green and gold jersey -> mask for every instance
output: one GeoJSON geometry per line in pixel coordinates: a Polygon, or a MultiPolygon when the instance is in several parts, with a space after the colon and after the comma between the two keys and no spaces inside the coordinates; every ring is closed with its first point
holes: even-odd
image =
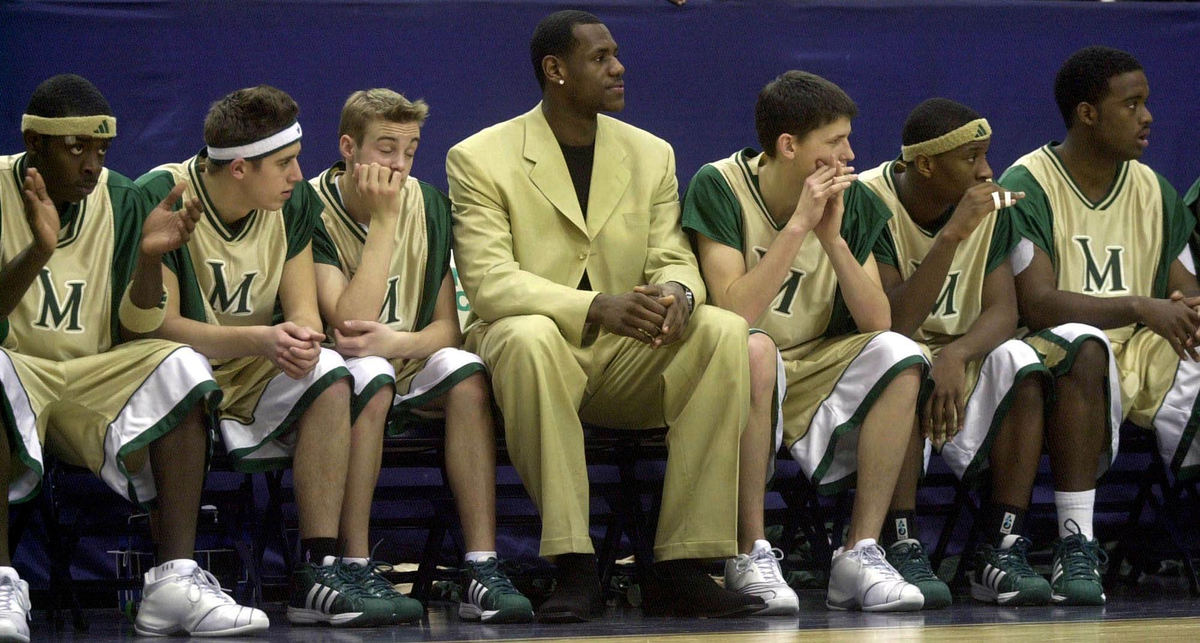
{"type": "MultiPolygon", "coordinates": [[[[760,191],[758,176],[762,154],[747,147],[728,158],[704,165],[692,179],[685,194],[682,212],[683,228],[741,251],[748,271],[758,264],[782,227],[769,216],[760,191]]],[[[789,276],[764,314],[751,325],[768,333],[784,353],[784,359],[797,359],[808,353],[815,340],[854,332],[855,325],[843,300],[835,273],[815,234],[808,234],[793,261],[789,276]]],[[[890,215],[883,203],[866,187],[854,183],[844,194],[845,211],[841,232],[851,251],[860,263],[866,262],[890,215]]]]}
{"type": "MultiPolygon", "coordinates": [[[[943,346],[966,334],[981,313],[984,278],[1008,257],[1015,240],[1010,213],[993,213],[987,216],[965,242],[959,244],[942,289],[930,314],[922,324],[914,338],[932,347],[943,346]]],[[[859,182],[870,188],[893,214],[884,233],[880,235],[874,250],[877,260],[896,269],[904,280],[910,279],[931,248],[940,229],[949,221],[953,208],[929,230],[913,221],[902,204],[896,190],[894,171],[895,161],[890,161],[860,174],[859,182]]]]}
{"type": "MultiPolygon", "coordinates": [[[[387,282],[388,288],[378,320],[396,331],[419,331],[432,321],[441,284],[448,271],[451,242],[451,217],[449,200],[434,187],[409,176],[402,189],[403,204],[394,235],[396,247],[389,269],[387,282]]],[[[314,261],[338,267],[349,280],[358,270],[368,229],[354,220],[344,207],[336,180],[345,172],[345,163],[339,162],[310,181],[325,207],[320,223],[313,233],[313,249],[314,261]]]]}
{"type": "MultiPolygon", "coordinates": [[[[62,360],[105,352],[120,341],[118,315],[119,303],[130,280],[136,262],[142,222],[148,209],[145,194],[128,178],[104,168],[92,193],[60,215],[61,226],[58,244],[52,256],[21,299],[17,307],[0,325],[3,346],[19,353],[50,359],[62,360]]],[[[26,168],[25,154],[0,157],[0,266],[11,262],[33,242],[33,235],[26,218],[22,187],[26,168]]]]}
{"type": "Polygon", "coordinates": [[[322,206],[311,186],[304,182],[295,183],[292,195],[279,211],[254,210],[234,223],[226,223],[218,215],[204,184],[203,156],[196,156],[182,163],[162,165],[136,180],[152,198],[163,199],[177,183],[186,183],[183,199],[199,199],[203,212],[187,244],[164,257],[164,263],[175,273],[180,285],[180,313],[192,320],[226,326],[271,325],[277,321],[277,297],[284,264],[309,245],[314,227],[321,216],[322,206]]]}
{"type": "MultiPolygon", "coordinates": [[[[1026,191],[1026,196],[1013,207],[1018,232],[1047,253],[1055,269],[1057,289],[1099,297],[1134,296],[1166,297],[1169,265],[1183,250],[1195,222],[1176,192],[1165,179],[1139,161],[1122,162],[1108,194],[1094,204],[1082,193],[1050,143],[1018,159],[999,179],[1007,189],[1026,191]]],[[[1107,332],[1116,341],[1123,341],[1135,330],[1133,325],[1107,332]]]]}

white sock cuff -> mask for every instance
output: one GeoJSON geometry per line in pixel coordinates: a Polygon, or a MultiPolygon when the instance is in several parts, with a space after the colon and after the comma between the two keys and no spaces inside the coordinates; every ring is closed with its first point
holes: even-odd
{"type": "Polygon", "coordinates": [[[1057,511],[1059,538],[1065,538],[1074,534],[1076,529],[1089,540],[1093,539],[1093,518],[1095,502],[1095,488],[1086,491],[1070,492],[1055,491],[1055,503],[1057,511]]]}
{"type": "Polygon", "coordinates": [[[464,558],[465,562],[478,563],[483,562],[491,558],[499,559],[496,551],[472,551],[465,553],[464,558]]]}
{"type": "Polygon", "coordinates": [[[862,550],[872,546],[875,546],[877,543],[876,539],[871,538],[867,538],[859,541],[852,546],[851,549],[862,550]]]}
{"type": "Polygon", "coordinates": [[[364,557],[363,558],[355,557],[342,557],[342,562],[357,565],[361,567],[365,567],[369,563],[369,559],[364,557]]]}
{"type": "Polygon", "coordinates": [[[772,547],[771,543],[769,541],[762,539],[756,539],[752,548],[750,554],[762,553],[771,551],[772,547]]]}

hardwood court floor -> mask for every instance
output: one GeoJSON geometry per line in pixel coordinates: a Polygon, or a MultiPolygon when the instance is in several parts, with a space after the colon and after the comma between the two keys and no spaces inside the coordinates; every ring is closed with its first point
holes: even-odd
{"type": "MultiPolygon", "coordinates": [[[[955,605],[943,610],[902,614],[874,614],[826,611],[822,591],[801,592],[801,615],[797,618],[764,617],[728,620],[644,618],[636,608],[609,608],[604,618],[582,625],[518,625],[488,626],[458,621],[453,604],[440,602],[430,604],[428,618],[420,624],[379,629],[339,630],[323,627],[290,628],[281,604],[266,605],[273,626],[265,636],[222,641],[294,641],[304,643],[351,643],[385,641],[462,641],[471,640],[546,641],[554,640],[624,642],[665,641],[669,643],[739,643],[833,641],[983,641],[1011,640],[1047,642],[1085,640],[1139,641],[1200,640],[1200,599],[1191,598],[1181,583],[1156,578],[1137,586],[1109,588],[1107,606],[1099,608],[1066,608],[1046,607],[1002,608],[977,603],[964,595],[955,596],[955,605]]],[[[33,641],[126,641],[135,638],[131,625],[115,610],[89,610],[90,630],[76,633],[68,626],[55,633],[45,612],[36,611],[32,631],[33,641]]]]}

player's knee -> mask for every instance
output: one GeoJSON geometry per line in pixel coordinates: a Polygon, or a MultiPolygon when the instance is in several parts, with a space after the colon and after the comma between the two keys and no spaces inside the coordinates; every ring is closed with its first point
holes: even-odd
{"type": "Polygon", "coordinates": [[[1080,346],[1069,372],[1070,376],[1091,384],[1099,385],[1108,373],[1108,363],[1109,357],[1108,350],[1104,343],[1097,339],[1086,339],[1080,346]]]}
{"type": "Polygon", "coordinates": [[[327,404],[336,404],[344,406],[348,409],[351,396],[351,390],[349,378],[342,378],[335,381],[326,388],[317,398],[327,404]]]}
{"type": "Polygon", "coordinates": [[[395,396],[395,392],[394,388],[390,383],[381,387],[373,393],[358,415],[358,421],[364,420],[373,424],[382,424],[390,411],[395,396]]]}
{"type": "Polygon", "coordinates": [[[491,404],[490,387],[487,379],[482,372],[476,372],[453,386],[448,393],[448,402],[457,406],[471,408],[479,408],[491,404]]]}
{"type": "Polygon", "coordinates": [[[887,385],[887,392],[904,400],[911,405],[915,405],[924,372],[923,364],[915,364],[901,370],[887,385]]]}
{"type": "Polygon", "coordinates": [[[755,399],[761,396],[768,397],[772,395],[776,383],[777,369],[777,349],[772,339],[764,333],[754,333],[749,336],[748,345],[748,350],[751,380],[751,398],[755,399]]]}

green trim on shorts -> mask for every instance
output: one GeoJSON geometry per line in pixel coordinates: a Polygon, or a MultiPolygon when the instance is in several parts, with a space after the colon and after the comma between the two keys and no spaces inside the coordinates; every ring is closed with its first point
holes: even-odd
{"type": "MultiPolygon", "coordinates": [[[[1066,375],[1073,367],[1079,350],[1083,343],[1087,341],[1095,341],[1101,344],[1109,354],[1109,359],[1114,359],[1111,353],[1111,345],[1105,343],[1098,337],[1094,335],[1088,335],[1082,336],[1073,341],[1069,341],[1062,337],[1051,332],[1051,329],[1044,329],[1026,337],[1036,337],[1058,346],[1063,349],[1065,354],[1062,360],[1052,366],[1047,365],[1052,375],[1056,378],[1066,375]]],[[[1107,371],[1103,376],[1103,390],[1105,401],[1105,420],[1107,427],[1104,452],[1111,458],[1112,433],[1120,428],[1112,426],[1109,422],[1112,406],[1111,385],[1107,371]]],[[[1057,388],[1052,386],[1047,391],[1044,404],[1048,407],[1057,404],[1057,388]]],[[[1029,344],[1044,364],[1046,355],[1039,351],[1033,344],[1029,344]]]]}
{"type": "Polygon", "coordinates": [[[395,379],[385,374],[378,374],[367,383],[360,394],[352,396],[350,407],[350,414],[351,424],[356,422],[361,412],[373,397],[385,386],[394,385],[395,379]]]}
{"type": "MultiPolygon", "coordinates": [[[[818,493],[825,495],[834,495],[851,487],[856,484],[857,470],[841,480],[830,483],[821,483],[822,479],[832,464],[840,438],[846,433],[860,427],[865,416],[886,387],[902,371],[913,366],[928,364],[923,355],[914,355],[901,360],[888,369],[876,382],[852,415],[848,420],[834,429],[832,433],[824,455],[814,472],[812,482],[816,485],[818,493]]],[[[833,391],[838,386],[836,382],[833,391]]],[[[865,349],[869,342],[862,347],[865,349]]]]}
{"type": "MultiPolygon", "coordinates": [[[[209,409],[217,407],[223,397],[223,393],[215,381],[210,379],[199,383],[189,391],[186,396],[156,423],[140,433],[131,441],[119,449],[116,455],[116,466],[127,481],[127,496],[135,504],[146,510],[151,509],[150,500],[142,501],[137,495],[132,476],[125,467],[125,458],[150,444],[179,426],[197,403],[207,400],[209,409]]],[[[207,474],[209,455],[211,453],[211,432],[206,431],[205,466],[204,470],[207,474]]],[[[150,465],[148,458],[146,466],[150,465]]]]}
{"type": "MultiPolygon", "coordinates": [[[[1052,375],[1049,368],[1039,362],[1019,369],[1013,379],[1012,385],[997,406],[987,433],[983,441],[963,475],[962,482],[969,486],[976,486],[982,474],[986,469],[986,464],[995,438],[1004,419],[1006,418],[1012,404],[1015,390],[1026,378],[1036,372],[1052,375]]],[[[1051,381],[1048,377],[1044,383],[1043,389],[1052,389],[1051,381]]]]}
{"type": "MultiPolygon", "coordinates": [[[[15,417],[6,394],[0,393],[0,410],[3,414],[2,418],[5,426],[9,430],[5,432],[9,440],[10,449],[15,445],[15,452],[22,463],[37,476],[38,482],[27,494],[16,500],[9,500],[10,505],[25,503],[37,497],[41,490],[44,477],[44,469],[42,463],[30,455],[20,434],[15,417]]],[[[10,472],[10,482],[17,477],[14,472],[10,472]]],[[[20,382],[20,375],[14,366],[14,371],[17,375],[18,382],[20,382]]],[[[37,431],[36,412],[35,414],[34,431],[37,431]]],[[[3,493],[8,494],[8,488],[4,488],[3,493]]],[[[20,384],[22,390],[26,390],[22,382],[20,384]]]]}
{"type": "Polygon", "coordinates": [[[345,366],[338,366],[331,370],[308,387],[277,427],[266,436],[255,446],[232,450],[228,452],[232,462],[232,468],[236,471],[246,473],[255,473],[287,467],[293,458],[266,458],[259,460],[245,457],[294,427],[291,427],[307,409],[316,398],[337,381],[353,377],[345,366]]]}
{"type": "Polygon", "coordinates": [[[420,395],[393,405],[388,417],[386,432],[387,437],[394,437],[403,433],[407,422],[419,419],[424,419],[411,412],[411,409],[419,408],[440,397],[462,381],[479,372],[486,373],[486,368],[483,364],[472,362],[461,367],[451,373],[430,390],[420,395]]]}
{"type": "MultiPolygon", "coordinates": [[[[1195,439],[1197,431],[1200,427],[1200,398],[1194,400],[1190,413],[1188,422],[1181,434],[1180,441],[1172,458],[1171,468],[1178,481],[1190,481],[1200,476],[1200,465],[1183,466],[1183,462],[1187,456],[1195,439]]],[[[1178,366],[1175,374],[1178,376],[1178,366]]]]}

